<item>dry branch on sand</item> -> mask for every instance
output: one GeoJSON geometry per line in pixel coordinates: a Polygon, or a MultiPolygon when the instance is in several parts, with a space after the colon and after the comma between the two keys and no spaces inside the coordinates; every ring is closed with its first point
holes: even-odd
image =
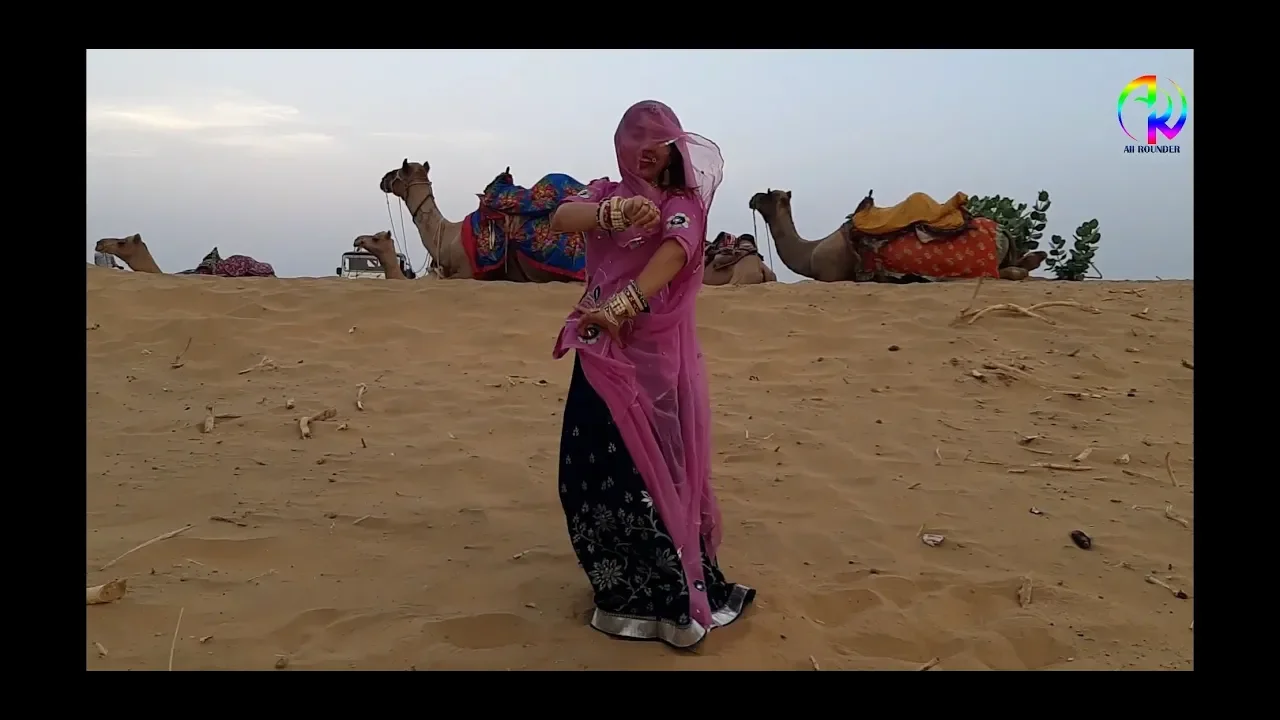
{"type": "Polygon", "coordinates": [[[86,588],[86,605],[111,603],[124,597],[127,592],[127,579],[116,579],[106,583],[86,588]]]}
{"type": "Polygon", "coordinates": [[[202,428],[202,433],[211,433],[215,428],[216,421],[212,404],[208,404],[206,407],[206,415],[203,421],[202,428]]]}
{"type": "Polygon", "coordinates": [[[363,401],[363,397],[367,389],[367,385],[364,383],[360,383],[357,388],[356,404],[357,410],[364,411],[363,401]]]}
{"type": "Polygon", "coordinates": [[[1032,463],[1030,467],[1062,471],[1090,471],[1094,469],[1091,466],[1083,465],[1069,465],[1057,463],[1032,463]]]}
{"type": "Polygon", "coordinates": [[[312,431],[309,423],[324,421],[336,417],[338,411],[334,408],[330,407],[313,416],[304,416],[299,419],[298,423],[302,438],[308,439],[312,437],[312,431]]]}
{"type": "Polygon", "coordinates": [[[184,366],[183,357],[192,344],[193,338],[189,338],[184,348],[174,359],[171,364],[171,369],[178,369],[184,366]]]}
{"type": "Polygon", "coordinates": [[[237,373],[241,375],[257,370],[273,370],[277,367],[274,361],[269,356],[263,356],[261,360],[255,365],[244,369],[237,373]]]}
{"type": "Polygon", "coordinates": [[[140,544],[132,548],[99,568],[99,570],[104,570],[114,565],[121,560],[132,553],[158,542],[174,537],[194,527],[193,525],[189,524],[183,527],[158,536],[140,544]]]}
{"type": "Polygon", "coordinates": [[[1187,599],[1188,595],[1183,591],[1167,583],[1152,575],[1148,575],[1144,578],[1146,582],[1159,586],[1167,590],[1177,598],[1180,599],[1187,599]]]}
{"type": "Polygon", "coordinates": [[[1036,304],[1027,308],[1011,303],[1004,303],[993,305],[972,313],[968,318],[968,324],[972,324],[985,315],[1000,310],[1004,310],[1041,320],[1051,325],[1057,325],[1056,321],[1037,312],[1039,310],[1050,307],[1074,307],[1083,311],[1097,314],[1102,312],[1094,307],[1085,305],[1075,301],[1049,301],[1036,304]]]}
{"type": "Polygon", "coordinates": [[[176,647],[176,643],[183,615],[185,611],[185,606],[180,611],[171,641],[171,646],[169,654],[168,667],[169,672],[173,670],[174,655],[176,647]]]}
{"type": "Polygon", "coordinates": [[[1180,484],[1171,466],[1171,452],[1167,452],[1164,459],[1165,463],[1165,468],[1172,483],[1175,488],[1181,488],[1180,484]]]}
{"type": "Polygon", "coordinates": [[[996,311],[1003,310],[1041,320],[1049,325],[1056,325],[1056,321],[1037,312],[1045,308],[1054,307],[1074,307],[1086,312],[1097,314],[1102,313],[1099,309],[1070,300],[1041,302],[1027,308],[1011,303],[1002,303],[989,306],[980,310],[972,309],[982,286],[984,278],[980,278],[969,302],[956,318],[954,322],[965,320],[971,325],[983,316],[996,311]]]}

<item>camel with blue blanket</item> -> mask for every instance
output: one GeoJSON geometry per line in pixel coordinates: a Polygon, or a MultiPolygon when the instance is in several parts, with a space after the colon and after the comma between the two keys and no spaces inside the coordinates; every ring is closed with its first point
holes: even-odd
{"type": "Polygon", "coordinates": [[[586,185],[565,174],[548,174],[528,188],[515,185],[509,168],[497,176],[479,195],[479,208],[460,222],[447,221],[438,208],[429,176],[430,163],[410,163],[406,158],[400,167],[385,174],[380,183],[380,189],[401,199],[409,210],[424,246],[431,257],[430,272],[436,277],[537,283],[585,281],[585,238],[582,233],[552,233],[550,227],[551,215],[567,195],[579,193],[586,185]]]}

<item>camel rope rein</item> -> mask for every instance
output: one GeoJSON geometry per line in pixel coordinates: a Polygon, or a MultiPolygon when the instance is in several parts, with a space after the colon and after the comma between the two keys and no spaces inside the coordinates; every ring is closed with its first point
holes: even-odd
{"type": "MultiPolygon", "coordinates": [[[[768,242],[764,244],[769,255],[768,264],[771,270],[775,271],[773,259],[773,242],[770,230],[766,222],[766,237],[768,242]]],[[[758,231],[757,218],[758,213],[754,209],[751,211],[753,231],[753,236],[759,237],[758,231]]]]}

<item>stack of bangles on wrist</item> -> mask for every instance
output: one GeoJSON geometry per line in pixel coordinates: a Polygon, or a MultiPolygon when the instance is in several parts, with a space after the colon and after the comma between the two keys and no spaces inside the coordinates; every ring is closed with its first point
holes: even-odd
{"type": "Polygon", "coordinates": [[[604,231],[621,231],[626,229],[631,225],[624,216],[622,208],[626,198],[616,197],[611,197],[599,203],[597,211],[597,225],[604,231]]]}
{"type": "Polygon", "coordinates": [[[649,310],[649,306],[643,295],[634,281],[630,281],[624,288],[607,299],[603,305],[603,312],[615,322],[620,323],[632,320],[639,314],[649,310]]]}

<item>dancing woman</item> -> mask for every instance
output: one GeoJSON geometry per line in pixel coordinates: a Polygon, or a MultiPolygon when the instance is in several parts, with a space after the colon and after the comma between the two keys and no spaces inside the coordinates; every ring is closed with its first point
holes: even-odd
{"type": "Polygon", "coordinates": [[[621,182],[599,179],[556,209],[552,231],[587,233],[587,290],[560,332],[553,356],[576,350],[573,374],[566,400],[559,459],[559,491],[573,548],[595,592],[592,627],[617,637],[655,639],[683,649],[698,644],[710,630],[734,622],[754,599],[756,590],[727,581],[716,563],[721,534],[720,515],[710,483],[710,407],[705,367],[696,334],[695,303],[702,279],[707,216],[722,176],[723,158],[713,141],[684,131],[671,108],[652,100],[629,107],[615,132],[614,140],[621,182]]]}

